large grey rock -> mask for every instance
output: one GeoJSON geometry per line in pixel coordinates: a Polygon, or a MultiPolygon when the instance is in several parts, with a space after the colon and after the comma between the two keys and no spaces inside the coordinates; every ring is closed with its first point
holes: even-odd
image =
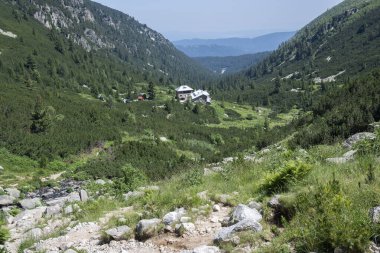
{"type": "Polygon", "coordinates": [[[246,205],[250,208],[255,209],[261,213],[262,209],[263,209],[261,204],[255,201],[250,201],[248,205],[246,205]]]}
{"type": "Polygon", "coordinates": [[[373,208],[372,208],[370,212],[370,215],[373,223],[378,223],[376,224],[380,223],[380,206],[378,206],[373,208]]]}
{"type": "Polygon", "coordinates": [[[167,214],[163,217],[163,223],[166,225],[171,225],[175,223],[180,221],[181,217],[186,214],[186,211],[182,208],[181,208],[167,214]]]}
{"type": "Polygon", "coordinates": [[[140,240],[143,240],[148,239],[154,236],[159,232],[161,221],[160,219],[151,219],[147,220],[140,220],[136,227],[136,238],[140,240]]]}
{"type": "Polygon", "coordinates": [[[24,199],[20,201],[20,205],[21,205],[23,209],[34,209],[39,206],[41,206],[41,200],[38,198],[30,198],[28,199],[24,199]]]}
{"type": "Polygon", "coordinates": [[[192,250],[189,250],[183,251],[180,253],[219,253],[223,252],[217,247],[213,246],[201,246],[196,248],[192,250]]]}
{"type": "Polygon", "coordinates": [[[117,241],[121,240],[125,240],[129,239],[129,235],[132,233],[132,229],[127,226],[121,226],[119,227],[107,230],[105,233],[111,237],[113,239],[117,241]]]}
{"type": "Polygon", "coordinates": [[[73,192],[69,194],[66,199],[67,199],[67,202],[80,202],[81,200],[80,194],[77,192],[73,192]]]}
{"type": "Polygon", "coordinates": [[[351,150],[347,152],[341,157],[331,158],[327,158],[326,161],[331,163],[340,164],[344,164],[348,162],[353,160],[357,151],[355,150],[351,150]]]}
{"type": "Polygon", "coordinates": [[[87,191],[83,190],[81,190],[80,193],[80,198],[82,202],[84,202],[88,201],[89,198],[88,195],[87,191]]]}
{"type": "Polygon", "coordinates": [[[358,133],[350,137],[342,143],[345,148],[351,149],[354,145],[360,141],[368,139],[375,139],[376,137],[377,136],[373,133],[367,132],[360,132],[362,133],[358,133]]]}
{"type": "Polygon", "coordinates": [[[134,192],[129,192],[126,194],[124,194],[124,197],[126,201],[131,200],[129,199],[143,197],[145,194],[145,192],[139,191],[132,191],[134,192]]]}
{"type": "Polygon", "coordinates": [[[220,230],[216,237],[214,239],[215,243],[219,243],[231,240],[237,232],[248,231],[258,232],[262,231],[262,227],[261,224],[252,220],[242,220],[236,224],[229,227],[224,228],[220,230]]]}
{"type": "Polygon", "coordinates": [[[8,206],[13,204],[15,200],[15,198],[11,196],[5,195],[0,195],[0,207],[8,206]]]}
{"type": "Polygon", "coordinates": [[[57,198],[47,201],[46,200],[46,205],[49,206],[54,206],[58,205],[62,207],[63,207],[68,200],[68,197],[59,197],[61,198],[57,198]]]}
{"type": "Polygon", "coordinates": [[[45,216],[49,218],[54,216],[60,214],[60,213],[62,209],[62,207],[61,206],[57,204],[58,205],[47,207],[46,209],[45,216]]]}
{"type": "Polygon", "coordinates": [[[14,188],[6,188],[5,191],[10,196],[16,198],[16,199],[20,197],[21,193],[18,189],[14,188]]]}
{"type": "Polygon", "coordinates": [[[74,206],[70,205],[64,208],[64,214],[68,215],[73,213],[74,211],[73,207],[74,206]]]}
{"type": "Polygon", "coordinates": [[[188,223],[184,223],[178,224],[176,226],[176,233],[180,236],[182,236],[184,234],[188,235],[193,234],[196,230],[196,228],[194,224],[189,222],[188,223]]]}
{"type": "Polygon", "coordinates": [[[42,237],[43,236],[43,232],[41,228],[35,228],[33,229],[32,229],[25,234],[25,239],[34,238],[32,239],[37,239],[42,237]]]}
{"type": "Polygon", "coordinates": [[[229,224],[232,225],[244,220],[250,220],[256,222],[260,222],[262,219],[262,215],[255,209],[249,208],[249,207],[245,205],[239,204],[234,210],[231,216],[229,224]]]}

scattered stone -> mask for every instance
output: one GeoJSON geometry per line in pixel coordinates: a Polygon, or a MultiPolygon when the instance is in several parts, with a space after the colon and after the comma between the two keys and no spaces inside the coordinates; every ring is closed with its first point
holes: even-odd
{"type": "Polygon", "coordinates": [[[51,206],[46,208],[45,216],[49,218],[60,213],[62,209],[60,205],[54,205],[56,206],[51,206]]]}
{"type": "Polygon", "coordinates": [[[132,191],[134,192],[129,192],[126,194],[124,194],[124,197],[126,201],[127,201],[132,198],[135,198],[142,197],[146,194],[144,192],[138,191],[132,191]]]}
{"type": "Polygon", "coordinates": [[[140,220],[136,227],[136,237],[140,240],[145,240],[150,238],[154,236],[159,232],[161,221],[160,219],[151,219],[147,220],[140,220]]]}
{"type": "Polygon", "coordinates": [[[224,158],[222,162],[223,163],[225,164],[233,162],[236,158],[232,157],[227,157],[229,158],[224,158]]]}
{"type": "Polygon", "coordinates": [[[0,195],[0,207],[8,206],[13,204],[15,200],[15,198],[11,196],[5,195],[0,195]]]}
{"type": "Polygon", "coordinates": [[[373,242],[370,243],[369,252],[372,253],[379,253],[380,251],[380,246],[377,245],[373,242]]]}
{"type": "Polygon", "coordinates": [[[261,204],[255,201],[251,201],[247,206],[250,208],[255,209],[260,212],[262,212],[262,208],[263,209],[261,204]]]}
{"type": "Polygon", "coordinates": [[[344,164],[348,162],[353,160],[355,155],[358,152],[355,150],[351,150],[346,153],[341,157],[331,158],[327,158],[326,161],[331,163],[340,164],[344,164]]]}
{"type": "Polygon", "coordinates": [[[8,195],[17,199],[18,198],[20,198],[21,193],[18,189],[14,188],[6,188],[5,191],[6,193],[7,191],[8,195]]]}
{"type": "Polygon", "coordinates": [[[194,224],[192,223],[181,223],[176,225],[176,233],[180,236],[184,235],[184,234],[188,235],[194,233],[195,230],[196,232],[196,228],[194,224]]]}
{"type": "Polygon", "coordinates": [[[95,181],[96,184],[101,185],[105,185],[106,183],[104,180],[100,179],[99,179],[95,181]]]}
{"type": "Polygon", "coordinates": [[[163,217],[163,223],[166,225],[172,225],[174,223],[179,222],[182,216],[185,215],[186,211],[182,208],[181,208],[167,214],[163,217]]]}
{"type": "Polygon", "coordinates": [[[360,132],[362,133],[358,133],[350,137],[342,143],[345,148],[351,149],[357,142],[368,139],[375,139],[376,137],[377,136],[373,133],[367,132],[360,132]]]}
{"type": "Polygon", "coordinates": [[[236,224],[229,227],[224,228],[220,230],[216,237],[215,236],[214,241],[215,243],[219,243],[229,241],[234,237],[235,233],[245,231],[249,231],[258,232],[262,231],[262,227],[261,224],[252,220],[242,220],[236,224]]]}
{"type": "Polygon", "coordinates": [[[139,192],[154,191],[159,191],[160,189],[160,187],[158,186],[146,186],[144,187],[140,187],[137,189],[139,192]]]}
{"type": "Polygon", "coordinates": [[[46,200],[46,205],[49,206],[53,206],[58,205],[62,207],[63,207],[68,200],[68,198],[66,197],[61,197],[59,198],[54,199],[47,201],[46,200]]]}
{"type": "Polygon", "coordinates": [[[256,222],[260,222],[262,219],[262,215],[255,209],[249,208],[249,207],[245,205],[239,204],[234,210],[231,216],[230,221],[230,225],[232,225],[244,220],[250,220],[256,222]]]}
{"type": "Polygon", "coordinates": [[[73,207],[74,206],[70,205],[64,208],[64,212],[66,215],[71,214],[72,214],[74,210],[73,211],[73,207]]]}
{"type": "Polygon", "coordinates": [[[87,191],[83,190],[81,190],[80,193],[80,200],[83,202],[89,201],[87,200],[89,199],[87,191]]]}
{"type": "Polygon", "coordinates": [[[213,206],[213,212],[219,212],[221,209],[221,207],[217,204],[213,206]]]}
{"type": "Polygon", "coordinates": [[[67,202],[71,202],[69,203],[76,202],[80,202],[81,200],[80,194],[77,192],[74,192],[70,193],[67,197],[67,202]]]}
{"type": "Polygon", "coordinates": [[[131,232],[132,234],[132,229],[127,226],[121,226],[119,227],[107,230],[105,233],[111,237],[113,239],[118,241],[121,240],[125,240],[129,239],[131,232]]]}
{"type": "Polygon", "coordinates": [[[373,223],[378,223],[376,224],[380,223],[380,206],[378,206],[376,207],[371,209],[370,214],[371,218],[373,223]]]}
{"type": "Polygon", "coordinates": [[[42,205],[41,202],[42,201],[38,198],[35,198],[31,199],[24,199],[20,201],[20,205],[21,205],[23,209],[33,209],[37,207],[42,205]]]}
{"type": "Polygon", "coordinates": [[[38,228],[35,228],[31,230],[26,233],[26,237],[25,239],[31,238],[36,239],[37,239],[43,236],[43,232],[42,229],[38,228]]]}

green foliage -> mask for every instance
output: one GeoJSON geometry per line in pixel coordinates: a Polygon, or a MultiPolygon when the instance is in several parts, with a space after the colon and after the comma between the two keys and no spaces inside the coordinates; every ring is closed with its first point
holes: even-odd
{"type": "Polygon", "coordinates": [[[5,224],[4,219],[5,219],[3,211],[0,211],[0,245],[2,245],[9,239],[10,235],[10,234],[8,230],[5,226],[5,224]]]}
{"type": "Polygon", "coordinates": [[[184,185],[189,186],[196,186],[202,184],[203,180],[203,170],[199,169],[194,169],[190,171],[189,171],[184,178],[184,182],[183,180],[184,185]]]}
{"type": "Polygon", "coordinates": [[[370,223],[367,213],[361,210],[353,204],[350,198],[343,192],[339,182],[334,180],[326,185],[320,186],[315,192],[311,193],[301,194],[298,198],[297,211],[299,212],[291,223],[292,227],[292,238],[295,242],[297,252],[308,252],[312,251],[333,252],[335,248],[340,248],[346,252],[366,252],[369,240],[372,234],[370,223]]]}
{"type": "Polygon", "coordinates": [[[283,191],[287,189],[290,183],[294,182],[301,179],[306,176],[309,171],[311,170],[311,166],[301,161],[296,161],[292,160],[287,162],[279,170],[267,176],[261,186],[261,190],[269,194],[274,192],[278,192],[283,191]]]}

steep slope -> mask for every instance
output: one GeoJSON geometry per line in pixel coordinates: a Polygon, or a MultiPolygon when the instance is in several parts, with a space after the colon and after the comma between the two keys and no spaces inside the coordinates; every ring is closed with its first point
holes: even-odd
{"type": "Polygon", "coordinates": [[[344,80],[350,77],[367,73],[373,69],[380,66],[380,53],[378,49],[380,44],[380,2],[375,0],[364,1],[346,0],[319,17],[299,31],[289,42],[285,43],[262,62],[246,71],[233,77],[229,77],[211,86],[216,90],[222,90],[219,94],[227,99],[237,100],[238,96],[240,100],[256,104],[271,104],[281,108],[289,108],[295,105],[305,107],[326,88],[326,83],[331,83],[328,87],[334,87],[334,81],[344,80]],[[228,88],[229,92],[222,92],[228,88]]]}
{"type": "Polygon", "coordinates": [[[206,68],[216,73],[221,75],[235,73],[242,71],[257,64],[270,54],[270,52],[261,52],[263,53],[250,54],[238,56],[216,57],[197,57],[193,59],[198,62],[206,68]]]}
{"type": "Polygon", "coordinates": [[[280,44],[286,41],[292,37],[296,32],[279,32],[265,35],[254,38],[237,38],[215,39],[199,39],[185,40],[177,41],[173,42],[175,46],[186,54],[192,57],[198,57],[215,56],[219,57],[232,56],[237,56],[247,54],[254,54],[259,52],[270,51],[277,49],[280,44]]]}
{"type": "Polygon", "coordinates": [[[143,81],[161,84],[172,84],[180,82],[191,82],[196,84],[209,77],[209,72],[177,50],[172,44],[161,35],[127,15],[87,0],[70,0],[66,1],[1,1],[0,29],[4,32],[0,36],[1,61],[4,67],[2,73],[4,79],[20,81],[29,80],[38,83],[69,87],[79,89],[85,86],[111,95],[111,89],[125,91],[136,82],[143,81]],[[15,36],[7,36],[7,32],[15,36]]]}

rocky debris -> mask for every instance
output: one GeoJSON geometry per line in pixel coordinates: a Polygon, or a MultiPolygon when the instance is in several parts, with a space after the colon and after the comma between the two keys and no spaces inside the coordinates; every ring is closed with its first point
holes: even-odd
{"type": "Polygon", "coordinates": [[[183,253],[219,253],[223,252],[217,247],[213,246],[202,246],[198,247],[192,250],[187,250],[180,252],[183,253]]]}
{"type": "Polygon", "coordinates": [[[23,209],[29,209],[27,210],[35,209],[37,207],[42,205],[41,200],[38,198],[29,198],[31,199],[26,199],[20,200],[20,204],[23,209]]]}
{"type": "Polygon", "coordinates": [[[180,222],[183,223],[189,223],[191,221],[191,217],[181,217],[180,222]]]}
{"type": "Polygon", "coordinates": [[[222,161],[223,164],[231,163],[232,162],[238,158],[236,157],[226,157],[228,158],[224,158],[222,161]]]}
{"type": "Polygon", "coordinates": [[[379,253],[380,251],[380,246],[376,245],[375,243],[371,242],[370,245],[369,249],[369,253],[379,253]]]}
{"type": "Polygon", "coordinates": [[[67,197],[67,202],[71,202],[69,203],[76,202],[80,202],[81,200],[80,194],[77,192],[74,192],[70,193],[67,197]]]}
{"type": "Polygon", "coordinates": [[[345,148],[352,149],[354,145],[360,141],[368,139],[375,139],[376,137],[377,136],[373,133],[367,132],[360,132],[362,133],[358,133],[350,137],[343,142],[343,145],[345,148]]]}
{"type": "MultiPolygon", "coordinates": [[[[39,198],[43,200],[47,203],[51,201],[60,200],[58,199],[62,198],[61,201],[65,197],[67,197],[70,193],[75,192],[79,192],[82,187],[83,183],[84,182],[69,180],[61,180],[58,187],[44,187],[34,192],[26,194],[27,199],[28,198],[39,198]]],[[[50,205],[54,205],[57,203],[54,203],[50,205]]],[[[64,203],[66,200],[63,201],[64,203]]]]}
{"type": "Polygon", "coordinates": [[[62,209],[63,208],[59,205],[54,205],[56,206],[51,206],[47,207],[45,213],[45,217],[50,218],[56,215],[60,214],[60,213],[62,209]]]}
{"type": "Polygon", "coordinates": [[[376,224],[380,223],[380,206],[379,206],[372,208],[370,211],[370,216],[373,223],[378,223],[376,224]]]}
{"type": "Polygon", "coordinates": [[[185,223],[177,224],[175,230],[177,234],[177,235],[181,236],[185,235],[189,235],[193,234],[196,230],[196,226],[192,223],[188,222],[190,223],[185,223]]]}
{"type": "Polygon", "coordinates": [[[260,222],[262,219],[262,215],[255,209],[253,209],[245,205],[239,204],[234,210],[232,214],[230,219],[229,224],[232,225],[244,220],[248,220],[256,222],[260,222]]]}
{"type": "Polygon", "coordinates": [[[350,161],[354,160],[354,157],[357,152],[356,150],[351,150],[347,152],[341,157],[331,158],[327,158],[326,161],[331,163],[340,164],[344,164],[350,161]]]}
{"type": "Polygon", "coordinates": [[[80,200],[83,202],[89,201],[87,200],[89,199],[87,191],[83,190],[81,190],[79,194],[80,196],[80,200]]]}
{"type": "Polygon", "coordinates": [[[239,222],[229,227],[224,228],[220,230],[216,237],[214,238],[214,242],[217,243],[225,242],[227,241],[231,241],[237,232],[248,231],[258,232],[262,231],[262,228],[261,224],[253,220],[247,219],[239,222]]]}
{"type": "Polygon", "coordinates": [[[31,238],[36,239],[37,239],[43,236],[43,232],[42,229],[38,228],[33,228],[35,229],[32,229],[26,233],[25,239],[31,238]]]}
{"type": "Polygon", "coordinates": [[[247,206],[250,208],[255,209],[261,213],[263,208],[261,204],[255,201],[250,201],[247,206]]]}
{"type": "Polygon", "coordinates": [[[124,197],[126,201],[127,201],[132,198],[136,198],[143,197],[145,194],[145,192],[139,191],[132,191],[134,192],[129,192],[126,194],[124,194],[124,197]]]}
{"type": "Polygon", "coordinates": [[[14,188],[7,188],[6,187],[5,192],[7,192],[8,195],[16,199],[19,198],[20,198],[21,193],[18,189],[14,188]]]}
{"type": "Polygon", "coordinates": [[[126,226],[121,226],[119,227],[107,230],[105,233],[109,236],[114,240],[120,241],[118,240],[124,240],[128,239],[128,238],[132,232],[132,230],[130,227],[126,226]]]}
{"type": "Polygon", "coordinates": [[[181,208],[167,214],[163,217],[163,223],[166,225],[171,225],[180,221],[181,217],[186,214],[186,213],[185,209],[181,208]]]}
{"type": "Polygon", "coordinates": [[[87,28],[86,28],[84,32],[84,34],[87,39],[98,47],[101,48],[113,48],[116,46],[111,43],[106,41],[105,43],[102,39],[102,38],[99,37],[94,30],[87,28]]]}
{"type": "Polygon", "coordinates": [[[0,195],[0,207],[8,206],[13,204],[15,200],[15,198],[11,196],[5,195],[0,195]]]}
{"type": "MultiPolygon", "coordinates": [[[[17,38],[17,35],[9,31],[7,31],[0,29],[0,34],[1,34],[8,37],[13,38],[17,38]]],[[[1,172],[1,168],[0,170],[1,172]]]]}
{"type": "Polygon", "coordinates": [[[256,156],[256,154],[252,154],[244,156],[244,160],[246,161],[250,161],[253,162],[257,161],[256,156]]]}
{"type": "Polygon", "coordinates": [[[150,238],[154,236],[159,232],[161,221],[160,219],[151,219],[147,220],[140,220],[136,227],[136,238],[140,240],[145,240],[150,238]]]}
{"type": "Polygon", "coordinates": [[[219,205],[217,204],[216,203],[213,207],[213,212],[219,212],[221,209],[219,205]]]}
{"type": "Polygon", "coordinates": [[[221,167],[213,167],[209,168],[204,168],[204,176],[209,176],[214,175],[223,171],[223,168],[221,167]]]}

